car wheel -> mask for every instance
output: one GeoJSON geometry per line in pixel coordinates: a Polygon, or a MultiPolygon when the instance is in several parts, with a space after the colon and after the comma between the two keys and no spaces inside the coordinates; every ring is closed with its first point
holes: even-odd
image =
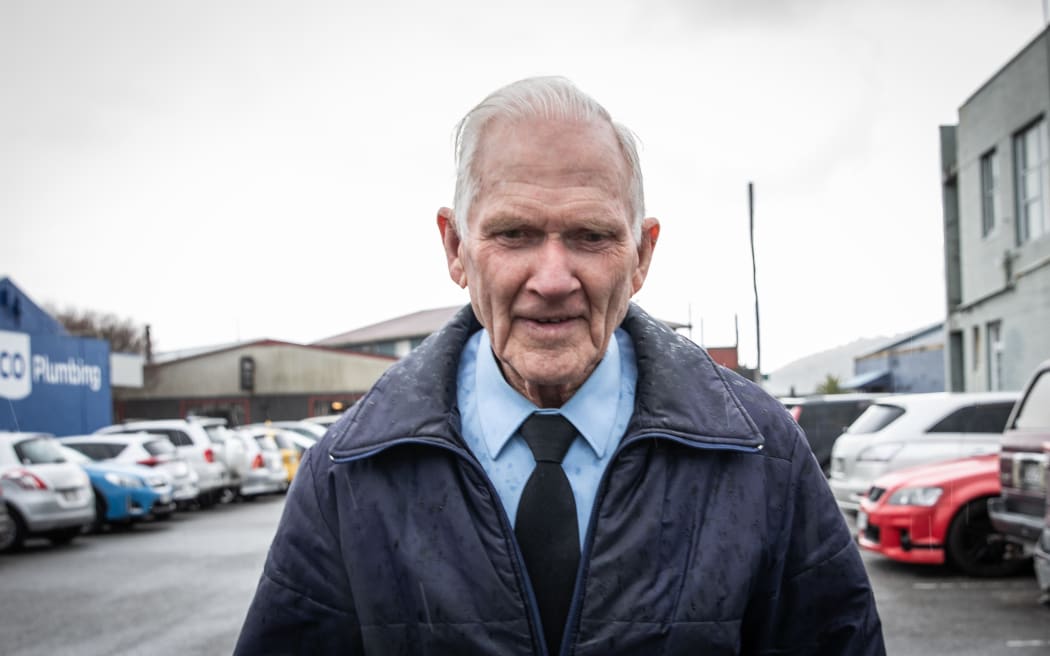
{"type": "Polygon", "coordinates": [[[95,493],[95,518],[91,526],[91,530],[96,533],[101,533],[105,527],[106,521],[106,516],[108,511],[106,502],[102,494],[96,490],[95,493]]]}
{"type": "Polygon", "coordinates": [[[68,544],[81,533],[81,526],[55,530],[47,532],[45,536],[49,541],[56,545],[63,545],[68,544]]]}
{"type": "Polygon", "coordinates": [[[237,499],[238,493],[233,487],[222,488],[218,501],[221,504],[227,504],[231,503],[237,499]]]}
{"type": "Polygon", "coordinates": [[[1024,557],[1023,548],[995,530],[988,515],[987,498],[981,498],[971,502],[962,507],[951,522],[946,539],[946,554],[949,561],[966,574],[977,577],[1002,577],[1019,573],[1030,566],[1030,559],[1024,557]]]}
{"type": "Polygon", "coordinates": [[[218,500],[217,493],[213,490],[208,492],[203,492],[198,495],[197,500],[198,506],[202,509],[208,509],[214,507],[218,500]]]}
{"type": "Polygon", "coordinates": [[[19,551],[22,547],[27,534],[25,525],[19,514],[14,509],[12,506],[8,505],[8,511],[13,527],[12,533],[6,544],[0,544],[0,553],[19,551]]]}

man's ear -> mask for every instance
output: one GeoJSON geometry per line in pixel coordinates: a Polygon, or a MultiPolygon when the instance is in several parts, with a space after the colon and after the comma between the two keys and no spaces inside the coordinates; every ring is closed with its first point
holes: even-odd
{"type": "Polygon", "coordinates": [[[455,226],[454,211],[446,207],[441,207],[437,214],[437,223],[446,255],[449,274],[452,280],[463,289],[467,286],[467,279],[465,269],[462,262],[460,251],[462,243],[455,226]]]}
{"type": "Polygon", "coordinates": [[[653,254],[660,232],[660,225],[658,219],[649,217],[643,221],[641,239],[638,246],[638,264],[632,276],[632,285],[633,293],[637,293],[641,288],[646,278],[653,254]]]}

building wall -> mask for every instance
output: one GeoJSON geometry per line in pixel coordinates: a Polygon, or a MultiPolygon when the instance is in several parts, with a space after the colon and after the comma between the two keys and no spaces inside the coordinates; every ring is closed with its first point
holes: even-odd
{"type": "Polygon", "coordinates": [[[154,399],[131,399],[117,402],[113,420],[119,422],[131,419],[181,418],[193,413],[210,416],[224,416],[234,424],[253,423],[269,420],[295,420],[332,413],[328,403],[335,400],[344,402],[344,408],[349,406],[360,397],[360,393],[339,393],[320,395],[293,394],[281,395],[248,395],[220,397],[168,398],[154,399]]]}
{"type": "Polygon", "coordinates": [[[242,357],[252,357],[255,362],[254,391],[255,396],[278,396],[290,394],[317,394],[339,392],[362,392],[368,389],[394,361],[379,357],[288,345],[252,345],[146,368],[144,388],[122,392],[121,399],[210,397],[237,396],[243,394],[240,385],[240,362],[242,357]]]}
{"type": "Polygon", "coordinates": [[[887,370],[891,372],[890,387],[884,391],[896,393],[916,393],[945,391],[945,352],[941,330],[920,337],[856,359],[855,364],[855,375],[887,370]]]}
{"type": "MultiPolygon", "coordinates": [[[[1050,356],[1050,245],[1050,233],[1019,245],[1017,227],[1017,197],[1014,135],[1040,118],[1050,122],[1050,39],[1045,31],[984,85],[960,109],[957,130],[959,247],[961,290],[955,302],[949,289],[949,314],[946,331],[948,349],[945,368],[953,387],[972,392],[989,389],[991,363],[988,350],[988,322],[1001,321],[1001,348],[998,368],[1000,389],[1019,389],[1037,363],[1050,356]],[[987,236],[982,230],[981,156],[993,149],[997,152],[999,172],[994,203],[996,222],[987,236]]],[[[1050,171],[1043,169],[1043,202],[1050,205],[1050,171]]]]}

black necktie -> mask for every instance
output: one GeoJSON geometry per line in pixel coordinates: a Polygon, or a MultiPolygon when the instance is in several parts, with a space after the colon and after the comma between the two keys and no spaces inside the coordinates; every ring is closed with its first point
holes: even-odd
{"type": "Polygon", "coordinates": [[[561,415],[532,414],[521,426],[519,430],[532,452],[537,464],[524,488],[517,511],[515,531],[536,596],[549,652],[552,656],[558,654],[575,584],[580,551],[575,499],[561,463],[576,434],[574,426],[561,415]]]}

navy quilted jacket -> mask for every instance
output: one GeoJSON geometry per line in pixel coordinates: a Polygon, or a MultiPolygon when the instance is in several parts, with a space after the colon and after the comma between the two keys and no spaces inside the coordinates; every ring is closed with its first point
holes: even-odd
{"type": "MultiPolygon", "coordinates": [[[[820,470],[801,433],[781,405],[751,383],[714,364],[705,352],[632,305],[623,325],[634,341],[638,363],[636,408],[625,435],[603,477],[583,550],[562,655],[884,655],[880,623],[865,569],[820,470]]],[[[524,655],[546,653],[536,606],[511,526],[487,476],[463,442],[455,397],[459,354],[468,336],[481,327],[467,307],[452,322],[388,371],[304,458],[291,491],[237,646],[237,654],[524,655]]]]}

